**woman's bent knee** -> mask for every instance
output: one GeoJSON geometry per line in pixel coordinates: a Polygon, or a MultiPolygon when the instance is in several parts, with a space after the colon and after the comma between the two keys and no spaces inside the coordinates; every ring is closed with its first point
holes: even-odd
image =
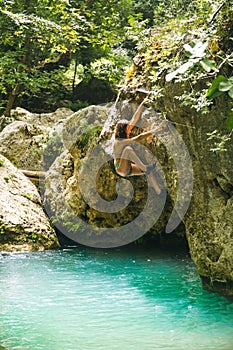
{"type": "Polygon", "coordinates": [[[130,146],[126,146],[124,149],[123,153],[127,153],[125,152],[129,153],[134,152],[133,148],[130,146]]]}

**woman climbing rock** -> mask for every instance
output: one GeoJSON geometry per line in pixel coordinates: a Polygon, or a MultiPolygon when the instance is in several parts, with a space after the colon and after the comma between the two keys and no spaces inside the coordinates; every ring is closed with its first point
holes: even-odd
{"type": "Polygon", "coordinates": [[[141,141],[145,139],[150,141],[156,131],[159,131],[163,128],[160,126],[148,131],[146,131],[134,137],[130,137],[131,132],[134,127],[140,119],[143,107],[145,103],[150,100],[147,96],[141,103],[134,114],[131,120],[129,121],[125,119],[120,120],[116,125],[115,131],[114,152],[114,166],[117,174],[124,177],[147,175],[150,183],[153,187],[158,196],[161,192],[153,170],[155,169],[156,163],[145,164],[140,158],[133,147],[133,142],[137,142],[141,141]]]}

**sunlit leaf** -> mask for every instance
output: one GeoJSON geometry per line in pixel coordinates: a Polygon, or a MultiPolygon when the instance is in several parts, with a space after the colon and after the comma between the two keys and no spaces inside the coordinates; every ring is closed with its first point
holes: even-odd
{"type": "Polygon", "coordinates": [[[208,45],[208,43],[197,42],[194,47],[192,47],[188,44],[186,44],[184,45],[184,49],[185,49],[187,53],[191,54],[191,56],[189,57],[196,58],[201,58],[205,56],[205,51],[208,45]]]}
{"type": "Polygon", "coordinates": [[[224,92],[220,91],[219,90],[219,84],[222,82],[226,82],[227,80],[227,78],[221,75],[219,75],[212,83],[212,84],[207,91],[206,95],[209,99],[213,99],[218,96],[222,94],[224,92]]]}
{"type": "Polygon", "coordinates": [[[183,46],[185,50],[188,55],[189,56],[193,55],[193,48],[188,44],[186,44],[183,46]]]}
{"type": "Polygon", "coordinates": [[[233,115],[232,115],[228,117],[226,123],[227,130],[228,129],[233,129],[233,115]]]}
{"type": "Polygon", "coordinates": [[[212,70],[216,70],[216,62],[212,60],[204,59],[200,61],[201,66],[202,66],[205,71],[210,72],[212,70]]]}
{"type": "Polygon", "coordinates": [[[174,79],[178,73],[177,70],[172,72],[168,74],[167,74],[165,78],[167,82],[168,82],[174,79]]]}
{"type": "Polygon", "coordinates": [[[233,87],[228,91],[228,95],[232,98],[233,98],[233,87]]]}
{"type": "Polygon", "coordinates": [[[232,87],[233,89],[233,83],[231,81],[227,80],[227,81],[220,82],[219,86],[219,90],[224,92],[227,91],[229,91],[232,87]]]}
{"type": "Polygon", "coordinates": [[[186,64],[181,65],[178,69],[166,75],[166,78],[165,78],[167,82],[168,82],[174,79],[178,74],[182,74],[184,73],[195,64],[198,60],[190,60],[185,63],[186,64]]]}

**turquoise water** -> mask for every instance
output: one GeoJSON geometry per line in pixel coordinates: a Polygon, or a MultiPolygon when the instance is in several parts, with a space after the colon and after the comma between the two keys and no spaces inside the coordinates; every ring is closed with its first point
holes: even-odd
{"type": "Polygon", "coordinates": [[[53,252],[27,253],[0,255],[0,345],[10,349],[34,350],[38,349],[55,350],[112,350],[116,349],[123,350],[209,350],[233,350],[233,305],[224,298],[203,290],[193,264],[188,256],[147,250],[142,251],[122,249],[117,250],[65,249],[53,252]]]}

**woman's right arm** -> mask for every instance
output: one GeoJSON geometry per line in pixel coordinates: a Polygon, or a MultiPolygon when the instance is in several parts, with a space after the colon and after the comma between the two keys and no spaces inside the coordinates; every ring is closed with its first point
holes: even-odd
{"type": "Polygon", "coordinates": [[[140,141],[147,138],[147,137],[156,133],[156,132],[161,130],[163,128],[160,126],[157,127],[148,131],[142,133],[134,137],[130,138],[131,141],[140,141]]]}

